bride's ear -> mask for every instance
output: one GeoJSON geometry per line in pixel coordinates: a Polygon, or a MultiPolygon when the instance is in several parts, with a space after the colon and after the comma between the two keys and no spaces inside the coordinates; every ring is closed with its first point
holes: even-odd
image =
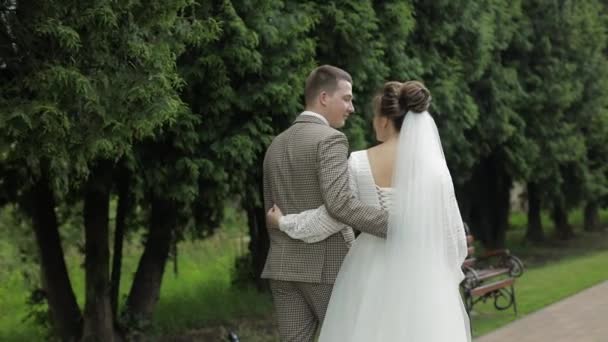
{"type": "Polygon", "coordinates": [[[390,123],[391,120],[386,116],[382,116],[380,117],[381,121],[381,126],[383,129],[387,129],[389,127],[390,123]]]}

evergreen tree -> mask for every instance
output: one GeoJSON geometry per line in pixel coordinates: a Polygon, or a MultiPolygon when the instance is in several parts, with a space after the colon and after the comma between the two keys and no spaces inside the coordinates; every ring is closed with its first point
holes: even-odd
{"type": "Polygon", "coordinates": [[[62,340],[113,341],[115,333],[115,322],[110,303],[109,207],[113,172],[118,159],[132,152],[133,142],[151,135],[158,126],[178,118],[183,106],[177,92],[181,80],[176,70],[174,57],[182,48],[176,28],[192,27],[193,23],[179,14],[190,4],[186,1],[140,3],[136,1],[112,2],[48,2],[14,1],[3,4],[1,34],[3,40],[0,99],[3,156],[2,169],[11,188],[10,200],[16,202],[31,217],[39,251],[43,282],[55,331],[62,340]],[[62,250],[56,206],[76,195],[84,204],[85,259],[86,289],[84,313],[78,306],[68,277],[62,250]]]}
{"type": "Polygon", "coordinates": [[[530,24],[529,44],[532,48],[521,55],[519,69],[523,86],[528,96],[528,102],[519,109],[526,123],[526,135],[531,145],[531,151],[535,151],[528,180],[528,191],[532,190],[533,212],[529,213],[529,228],[527,236],[535,240],[543,236],[538,234],[540,222],[540,210],[542,201],[551,210],[558,236],[568,239],[573,233],[567,219],[568,210],[581,201],[583,197],[587,165],[587,144],[580,125],[587,125],[602,106],[587,100],[593,100],[594,89],[602,88],[590,73],[601,72],[603,62],[598,53],[606,44],[602,33],[600,12],[596,1],[573,2],[565,1],[552,3],[531,1],[524,3],[524,12],[528,16],[530,24]],[[588,68],[588,62],[594,62],[592,68],[588,68]],[[580,104],[588,103],[596,108],[580,104]]]}
{"type": "Polygon", "coordinates": [[[198,136],[194,155],[201,166],[197,182],[197,198],[193,205],[191,214],[197,222],[193,226],[200,236],[206,236],[219,225],[226,203],[235,201],[241,203],[247,214],[251,238],[250,249],[253,259],[253,265],[249,266],[249,260],[245,260],[245,270],[253,266],[254,274],[259,274],[265,261],[268,243],[265,225],[265,213],[261,200],[261,166],[265,150],[273,136],[289,125],[302,108],[303,86],[305,78],[313,67],[314,44],[307,34],[314,22],[308,15],[308,6],[295,1],[230,1],[200,2],[195,15],[201,20],[212,18],[220,24],[220,33],[217,38],[202,45],[191,45],[178,60],[178,65],[186,83],[181,95],[198,121],[191,130],[198,136]]]}

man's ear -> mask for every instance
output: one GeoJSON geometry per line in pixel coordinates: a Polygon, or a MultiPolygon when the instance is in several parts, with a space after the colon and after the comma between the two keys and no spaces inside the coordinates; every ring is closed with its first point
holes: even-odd
{"type": "Polygon", "coordinates": [[[328,101],[328,95],[326,91],[321,91],[318,98],[319,103],[323,106],[326,106],[328,101]]]}

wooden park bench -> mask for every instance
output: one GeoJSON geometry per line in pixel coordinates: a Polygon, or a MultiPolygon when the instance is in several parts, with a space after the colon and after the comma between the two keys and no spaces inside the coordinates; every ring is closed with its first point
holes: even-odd
{"type": "Polygon", "coordinates": [[[467,236],[468,254],[467,258],[464,262],[462,268],[465,278],[461,284],[461,289],[466,310],[470,314],[475,304],[489,300],[493,300],[495,308],[499,310],[505,310],[513,306],[515,315],[517,315],[517,306],[514,287],[515,279],[523,274],[524,266],[521,260],[510,253],[508,249],[491,250],[479,255],[475,256],[475,249],[473,245],[474,238],[470,233],[468,228],[465,223],[465,228],[467,236]]]}

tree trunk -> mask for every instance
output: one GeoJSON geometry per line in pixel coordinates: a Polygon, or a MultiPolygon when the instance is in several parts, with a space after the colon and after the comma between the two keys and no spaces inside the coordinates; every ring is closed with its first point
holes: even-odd
{"type": "Polygon", "coordinates": [[[471,230],[476,239],[480,240],[485,247],[491,249],[504,247],[506,242],[506,233],[510,210],[510,191],[512,183],[511,177],[507,173],[503,171],[504,168],[500,165],[498,157],[494,156],[490,156],[481,160],[474,172],[472,178],[467,184],[468,191],[466,191],[468,199],[469,207],[466,219],[471,230]]]}
{"type": "Polygon", "coordinates": [[[75,341],[80,338],[82,331],[82,317],[69,278],[62,248],[55,209],[55,201],[53,193],[49,186],[49,179],[43,170],[43,177],[33,187],[32,191],[28,195],[26,207],[31,215],[40,258],[41,271],[53,328],[57,336],[63,341],[75,341]]]}
{"type": "Polygon", "coordinates": [[[85,241],[85,254],[86,297],[85,310],[83,341],[114,341],[113,318],[110,299],[109,264],[109,206],[111,183],[111,174],[112,168],[110,163],[102,160],[93,170],[86,185],[84,209],[85,241]]]}
{"type": "Polygon", "coordinates": [[[176,219],[177,211],[174,204],[168,200],[154,198],[151,202],[151,213],[149,219],[149,225],[150,229],[143,254],[140,260],[128,299],[126,305],[126,310],[129,317],[140,322],[148,322],[152,315],[154,307],[158,300],[165,266],[168,258],[172,239],[172,232],[176,223],[176,219]]]}
{"type": "Polygon", "coordinates": [[[600,225],[599,206],[597,202],[593,201],[590,201],[586,203],[584,210],[584,231],[597,231],[600,229],[600,225]]]}
{"type": "Polygon", "coordinates": [[[111,281],[111,302],[112,312],[115,318],[118,317],[118,305],[121,276],[121,271],[123,246],[126,224],[126,219],[132,207],[132,201],[130,191],[130,180],[126,172],[120,175],[118,181],[118,203],[116,212],[113,254],[111,281]]]}
{"type": "Polygon", "coordinates": [[[263,291],[268,289],[268,283],[260,277],[264,267],[269,247],[269,240],[268,233],[266,229],[265,218],[265,211],[263,207],[251,207],[246,210],[247,212],[250,240],[248,248],[251,255],[252,265],[255,279],[254,279],[257,289],[263,291]]]}
{"type": "MultiPolygon", "coordinates": [[[[266,226],[266,213],[263,202],[261,206],[251,205],[255,202],[245,197],[242,203],[247,213],[250,241],[248,247],[251,258],[251,265],[253,272],[254,281],[257,289],[260,291],[269,291],[269,285],[267,281],[261,278],[261,274],[264,268],[270,244],[268,233],[266,226]]],[[[258,155],[258,171],[256,175],[257,179],[254,180],[258,186],[258,192],[260,200],[264,198],[263,189],[263,155],[258,155]]]]}
{"type": "Polygon", "coordinates": [[[471,187],[469,183],[463,184],[454,184],[455,188],[455,192],[461,215],[464,222],[470,227],[471,214],[473,205],[473,196],[471,193],[471,187]]]}
{"type": "Polygon", "coordinates": [[[556,201],[553,208],[552,213],[552,219],[554,223],[556,235],[558,239],[565,240],[572,239],[575,235],[572,227],[568,221],[568,213],[566,209],[564,204],[560,201],[556,201]]]}
{"type": "Polygon", "coordinates": [[[528,207],[527,220],[527,230],[525,236],[527,240],[532,242],[537,243],[541,242],[545,240],[545,236],[542,225],[541,214],[541,202],[540,195],[538,191],[538,186],[536,183],[530,182],[527,186],[528,207]]]}

